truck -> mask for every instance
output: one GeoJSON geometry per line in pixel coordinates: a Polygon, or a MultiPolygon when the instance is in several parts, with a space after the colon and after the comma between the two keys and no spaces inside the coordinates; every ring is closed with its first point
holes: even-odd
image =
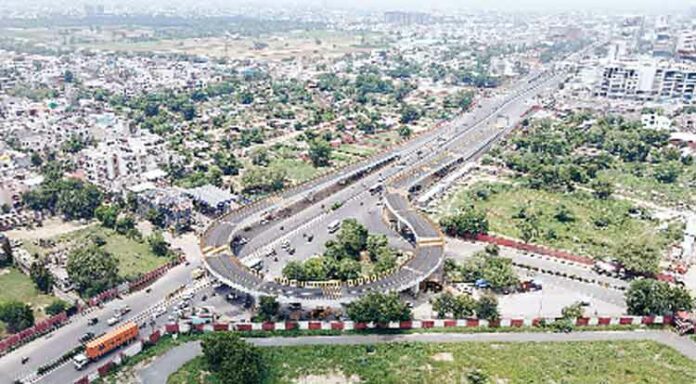
{"type": "Polygon", "coordinates": [[[106,354],[136,339],[138,335],[138,325],[134,322],[128,322],[97,338],[86,343],[84,352],[74,356],[73,361],[74,365],[77,370],[81,370],[89,363],[97,360],[106,354]]]}

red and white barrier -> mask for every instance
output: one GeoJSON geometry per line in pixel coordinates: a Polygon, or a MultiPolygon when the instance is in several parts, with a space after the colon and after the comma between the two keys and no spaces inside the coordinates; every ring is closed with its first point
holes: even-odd
{"type": "MultiPolygon", "coordinates": [[[[299,321],[251,323],[217,323],[197,326],[198,330],[203,332],[222,331],[237,331],[241,332],[256,331],[289,331],[293,330],[326,331],[381,330],[400,330],[466,327],[475,328],[516,328],[538,326],[543,322],[550,324],[559,318],[505,318],[494,321],[474,318],[466,318],[464,319],[438,319],[412,320],[380,324],[376,323],[358,323],[350,321],[299,321]]],[[[575,320],[575,326],[610,326],[623,325],[627,326],[664,325],[669,325],[673,324],[673,318],[668,316],[637,316],[603,317],[580,317],[575,320]]],[[[183,322],[166,324],[165,333],[171,333],[187,332],[183,322]]]]}

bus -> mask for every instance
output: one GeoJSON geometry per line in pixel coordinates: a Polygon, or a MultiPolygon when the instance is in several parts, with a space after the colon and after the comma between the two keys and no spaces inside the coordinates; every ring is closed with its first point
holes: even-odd
{"type": "Polygon", "coordinates": [[[339,220],[335,220],[329,224],[327,228],[329,233],[333,233],[339,230],[341,226],[341,222],[339,220]]]}

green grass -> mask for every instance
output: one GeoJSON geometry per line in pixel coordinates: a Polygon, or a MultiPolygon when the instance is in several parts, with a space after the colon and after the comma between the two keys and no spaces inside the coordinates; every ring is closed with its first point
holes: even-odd
{"type": "Polygon", "coordinates": [[[284,158],[280,159],[275,159],[269,164],[269,168],[276,168],[284,169],[287,173],[287,177],[291,180],[293,184],[299,184],[314,177],[322,172],[323,169],[314,167],[311,163],[298,159],[291,159],[284,158]]]}
{"type": "Polygon", "coordinates": [[[517,238],[522,238],[517,224],[519,220],[512,217],[524,206],[540,214],[540,236],[531,241],[576,253],[600,258],[610,254],[621,244],[629,239],[648,238],[663,250],[670,242],[667,235],[657,230],[658,222],[654,220],[628,217],[628,211],[634,204],[626,200],[614,199],[602,200],[594,198],[586,192],[578,191],[571,193],[553,192],[503,184],[474,184],[471,189],[463,189],[456,192],[441,205],[439,216],[449,214],[470,203],[487,211],[491,232],[517,238]],[[556,208],[564,204],[575,216],[575,222],[563,223],[554,218],[556,208]],[[486,187],[491,185],[494,192],[484,199],[474,197],[472,192],[486,187]],[[610,224],[604,228],[599,228],[594,224],[597,218],[609,219],[610,224]],[[555,233],[555,237],[546,235],[551,231],[555,233]]]}
{"type": "MultiPolygon", "coordinates": [[[[14,300],[31,305],[34,310],[35,319],[39,319],[45,317],[43,308],[51,303],[56,297],[43,294],[37,290],[31,279],[20,271],[14,268],[0,269],[0,303],[14,300]]],[[[4,333],[4,326],[0,322],[0,338],[4,333]]]]}
{"type": "MultiPolygon", "coordinates": [[[[475,342],[431,344],[419,343],[402,343],[380,344],[370,347],[371,351],[365,346],[351,346],[329,345],[267,348],[263,350],[269,366],[268,383],[291,383],[305,375],[339,374],[359,377],[361,383],[465,383],[467,375],[477,369],[490,378],[490,382],[512,383],[649,383],[696,382],[696,364],[672,349],[650,341],[619,341],[614,342],[521,343],[479,343],[475,342]],[[452,361],[438,360],[436,356],[451,357],[452,361]]],[[[185,365],[168,379],[168,384],[220,383],[215,378],[204,374],[206,368],[202,357],[198,357],[185,365]]]]}
{"type": "Polygon", "coordinates": [[[366,137],[365,143],[381,148],[386,148],[391,146],[398,142],[400,139],[398,132],[394,131],[384,131],[366,137]]]}
{"type": "MultiPolygon", "coordinates": [[[[58,246],[65,246],[72,248],[88,243],[89,238],[96,235],[102,237],[106,242],[104,249],[114,255],[117,259],[119,263],[119,276],[126,278],[131,278],[154,269],[166,263],[168,259],[164,257],[158,257],[151,250],[146,240],[141,242],[127,237],[118,233],[113,230],[95,224],[95,225],[60,236],[54,239],[58,246]]],[[[43,255],[47,253],[48,249],[42,248],[38,248],[41,252],[38,254],[43,255]]],[[[30,252],[35,251],[35,247],[29,250],[30,252]]]]}
{"type": "Polygon", "coordinates": [[[360,157],[367,157],[375,154],[378,150],[372,147],[361,146],[354,144],[342,144],[337,150],[337,152],[343,153],[360,157]]]}
{"type": "Polygon", "coordinates": [[[673,183],[661,183],[656,180],[653,175],[653,165],[632,164],[624,163],[621,168],[616,168],[600,171],[599,177],[614,182],[622,194],[648,201],[653,201],[659,204],[672,203],[670,204],[680,203],[691,205],[696,204],[696,193],[693,192],[696,187],[696,165],[686,166],[681,166],[682,172],[677,180],[673,183]]]}

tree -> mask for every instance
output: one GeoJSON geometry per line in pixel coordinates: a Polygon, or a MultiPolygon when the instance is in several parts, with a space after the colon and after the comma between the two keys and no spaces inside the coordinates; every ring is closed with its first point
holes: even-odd
{"type": "Polygon", "coordinates": [[[693,308],[693,299],[688,291],[682,287],[678,286],[671,287],[668,283],[651,279],[637,279],[632,281],[626,293],[626,302],[629,314],[638,316],[657,315],[672,315],[679,311],[691,311],[693,308]]]}
{"type": "Polygon", "coordinates": [[[48,269],[42,261],[36,261],[31,264],[30,269],[30,277],[36,286],[38,290],[46,294],[51,292],[53,283],[53,278],[48,269]]]}
{"type": "Polygon", "coordinates": [[[52,301],[52,303],[48,305],[45,309],[46,314],[53,316],[65,311],[67,308],[67,304],[66,302],[62,300],[57,299],[52,301]]]}
{"type": "Polygon", "coordinates": [[[251,153],[250,157],[253,165],[262,166],[268,166],[270,162],[267,148],[259,147],[261,148],[255,148],[251,153]]]}
{"type": "Polygon", "coordinates": [[[13,261],[13,250],[10,241],[8,237],[0,234],[0,246],[2,250],[4,257],[0,259],[0,267],[6,266],[8,265],[12,265],[13,261]]]}
{"type": "Polygon", "coordinates": [[[372,260],[376,260],[378,255],[383,249],[388,248],[388,240],[386,235],[382,234],[369,234],[367,238],[366,244],[366,248],[372,260]]]}
{"type": "Polygon", "coordinates": [[[135,220],[130,216],[125,216],[123,217],[118,219],[115,224],[115,230],[120,234],[126,234],[131,230],[135,229],[135,220]]]}
{"type": "Polygon", "coordinates": [[[349,255],[357,257],[361,251],[365,249],[367,245],[368,233],[367,229],[355,219],[347,219],[342,222],[341,228],[337,236],[337,240],[343,247],[349,255]]]}
{"type": "Polygon", "coordinates": [[[573,304],[565,307],[563,307],[561,313],[563,318],[570,319],[576,319],[584,316],[584,308],[581,302],[577,302],[573,304]]]}
{"type": "Polygon", "coordinates": [[[661,183],[667,184],[676,182],[681,172],[681,168],[677,161],[671,161],[666,163],[661,164],[655,168],[654,173],[655,179],[661,183]]]}
{"type": "Polygon", "coordinates": [[[159,231],[155,231],[153,234],[148,237],[148,243],[151,249],[154,254],[161,257],[170,255],[169,243],[164,239],[163,233],[159,231]]]}
{"type": "Polygon", "coordinates": [[[332,151],[332,147],[327,141],[320,139],[314,139],[309,144],[309,155],[310,159],[315,167],[322,167],[330,165],[330,159],[332,151]]]}
{"type": "Polygon", "coordinates": [[[70,279],[75,285],[77,291],[84,296],[92,296],[107,289],[114,287],[119,282],[118,269],[118,263],[116,259],[113,255],[102,248],[93,244],[74,249],[68,256],[67,272],[70,279]]]}
{"type": "Polygon", "coordinates": [[[16,301],[9,301],[4,303],[0,304],[0,321],[4,322],[9,333],[17,333],[34,325],[34,317],[32,309],[29,305],[16,301]]]}
{"type": "Polygon", "coordinates": [[[237,334],[230,332],[220,332],[206,335],[203,339],[202,344],[202,349],[204,358],[210,370],[215,373],[222,384],[260,384],[265,380],[267,373],[267,366],[263,359],[263,355],[258,347],[249,344],[242,340],[237,334]]]}
{"type": "Polygon", "coordinates": [[[158,228],[163,229],[166,225],[166,216],[164,212],[158,209],[150,208],[145,214],[145,219],[149,221],[153,225],[158,228]]]}
{"type": "Polygon", "coordinates": [[[400,123],[404,124],[408,124],[415,121],[419,119],[421,114],[419,110],[415,107],[407,104],[403,104],[400,111],[400,123]]]}
{"type": "Polygon", "coordinates": [[[283,276],[288,279],[302,281],[306,280],[306,276],[304,267],[302,263],[294,260],[287,263],[284,267],[282,271],[283,276]]]}
{"type": "Polygon", "coordinates": [[[349,258],[345,258],[339,262],[337,268],[337,272],[336,277],[342,281],[356,279],[361,275],[361,264],[357,261],[349,258]]]}
{"type": "Polygon", "coordinates": [[[383,324],[393,321],[406,321],[411,319],[411,311],[407,304],[401,301],[397,293],[393,293],[385,294],[376,292],[372,292],[347,305],[347,314],[352,321],[359,322],[373,322],[383,324]]]}
{"type": "Polygon", "coordinates": [[[102,226],[109,228],[114,228],[119,214],[119,210],[117,206],[111,205],[101,204],[95,211],[95,216],[100,222],[102,226]]]}
{"type": "Polygon", "coordinates": [[[590,184],[590,188],[593,189],[593,195],[599,199],[606,200],[612,195],[614,191],[614,187],[612,183],[608,181],[600,180],[595,180],[590,184]]]}
{"type": "Polygon", "coordinates": [[[399,136],[403,139],[407,139],[411,137],[412,133],[412,129],[408,126],[406,125],[402,125],[398,130],[398,132],[399,136]]]}
{"type": "Polygon", "coordinates": [[[554,218],[560,222],[563,223],[567,223],[575,221],[575,217],[573,213],[569,208],[562,204],[558,206],[557,206],[554,214],[554,218]]]}
{"type": "Polygon", "coordinates": [[[261,296],[259,300],[258,316],[261,321],[273,321],[277,316],[279,312],[280,305],[274,296],[261,296]]]}
{"type": "Polygon", "coordinates": [[[440,220],[440,225],[447,234],[453,236],[470,236],[487,233],[489,226],[485,211],[479,210],[471,206],[469,206],[459,213],[454,215],[445,217],[440,220]]]}
{"type": "Polygon", "coordinates": [[[238,175],[242,165],[232,152],[227,152],[219,151],[214,153],[213,158],[215,164],[219,167],[223,174],[227,176],[234,175],[238,175]]]}
{"type": "Polygon", "coordinates": [[[620,262],[627,272],[639,275],[655,275],[659,270],[659,265],[661,257],[660,249],[651,241],[646,238],[636,238],[625,241],[618,245],[614,251],[614,256],[616,260],[620,262]]]}
{"type": "Polygon", "coordinates": [[[476,313],[478,318],[487,320],[492,321],[496,320],[500,317],[498,307],[498,301],[495,295],[491,294],[485,294],[480,297],[476,307],[476,313]]]}
{"type": "Polygon", "coordinates": [[[65,83],[73,83],[75,79],[75,77],[72,71],[68,70],[66,70],[63,75],[63,79],[65,83]]]}
{"type": "Polygon", "coordinates": [[[487,280],[490,285],[491,289],[498,291],[504,290],[516,286],[519,282],[515,271],[512,265],[512,260],[508,258],[497,257],[493,256],[486,256],[482,272],[481,274],[483,279],[487,280]]]}

